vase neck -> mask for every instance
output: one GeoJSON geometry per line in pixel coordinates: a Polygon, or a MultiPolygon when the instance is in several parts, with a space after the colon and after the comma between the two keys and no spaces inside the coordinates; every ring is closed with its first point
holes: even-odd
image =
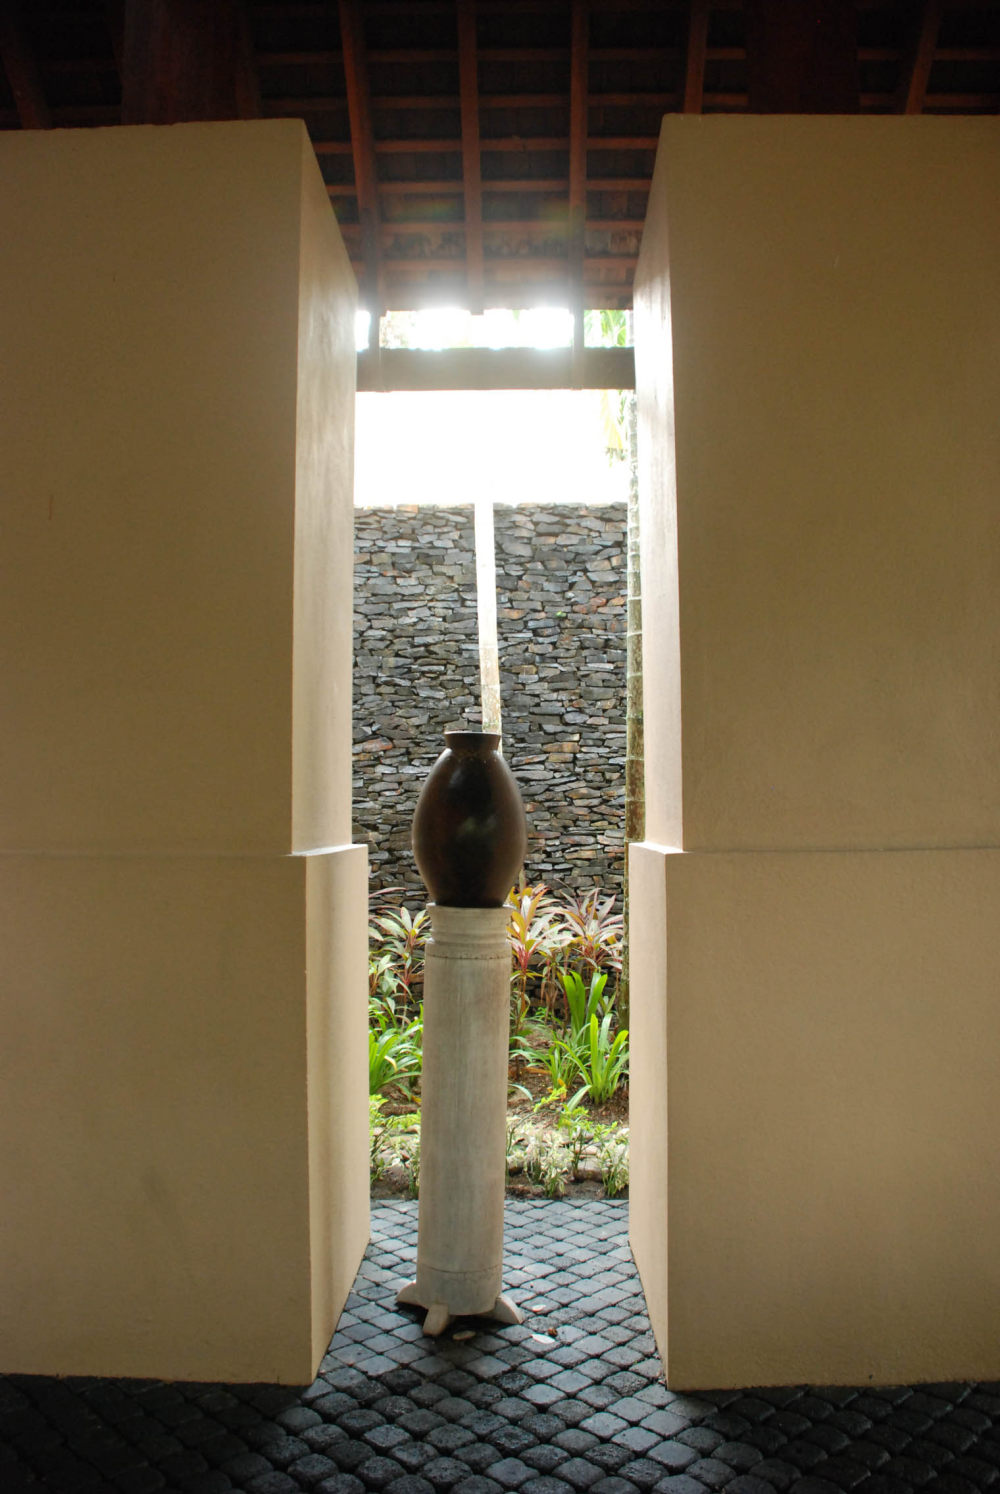
{"type": "Polygon", "coordinates": [[[499,734],[477,731],[456,731],[444,732],[445,745],[448,749],[459,754],[481,756],[497,750],[500,741],[499,734]]]}

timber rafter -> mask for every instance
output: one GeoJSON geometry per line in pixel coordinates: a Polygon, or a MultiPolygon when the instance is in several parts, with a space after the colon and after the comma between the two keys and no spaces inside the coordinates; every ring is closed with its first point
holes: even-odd
{"type": "Polygon", "coordinates": [[[0,7],[0,128],[84,127],[189,118],[294,117],[305,120],[367,304],[374,309],[440,304],[499,305],[570,304],[578,314],[577,359],[582,351],[582,307],[628,307],[662,114],[853,108],[863,113],[996,114],[1000,108],[1000,0],[664,0],[211,0],[2,0],[0,7]]]}

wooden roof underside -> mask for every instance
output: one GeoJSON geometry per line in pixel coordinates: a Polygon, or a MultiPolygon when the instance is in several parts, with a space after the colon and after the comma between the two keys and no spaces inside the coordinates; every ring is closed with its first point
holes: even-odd
{"type": "Polygon", "coordinates": [[[361,286],[362,303],[380,311],[438,304],[515,307],[542,304],[616,308],[628,307],[661,117],[666,112],[745,112],[751,107],[794,109],[804,61],[800,50],[762,39],[769,15],[851,13],[818,63],[824,81],[804,108],[822,107],[826,82],[863,113],[996,113],[1000,104],[1000,0],[860,0],[856,7],[825,0],[491,0],[30,0],[0,0],[0,128],[77,127],[173,118],[298,117],[305,120],[361,286]]]}

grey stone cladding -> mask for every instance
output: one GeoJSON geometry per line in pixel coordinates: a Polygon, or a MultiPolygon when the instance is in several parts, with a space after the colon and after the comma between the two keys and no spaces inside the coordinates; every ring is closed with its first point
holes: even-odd
{"type": "Polygon", "coordinates": [[[623,863],[625,727],[626,513],[624,504],[607,505],[494,507],[500,676],[505,755],[523,792],[529,825],[528,876],[580,894],[595,885],[609,891],[620,888],[623,863]]]}
{"type": "MultiPolygon", "coordinates": [[[[522,789],[529,821],[527,876],[573,892],[620,889],[623,859],[625,716],[625,506],[554,504],[494,507],[500,673],[505,755],[522,789]]],[[[421,506],[357,509],[355,517],[354,838],[369,845],[372,888],[403,886],[411,903],[424,897],[410,852],[410,827],[417,795],[451,725],[478,725],[480,712],[473,507],[421,506]]]]}

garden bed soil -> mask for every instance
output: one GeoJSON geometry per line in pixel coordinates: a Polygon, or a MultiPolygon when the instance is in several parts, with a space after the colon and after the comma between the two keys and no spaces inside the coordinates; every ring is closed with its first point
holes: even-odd
{"type": "MultiPolygon", "coordinates": [[[[526,1096],[520,1089],[513,1089],[508,1098],[508,1119],[531,1120],[548,1140],[558,1137],[558,1120],[563,1111],[565,1100],[546,1105],[540,1103],[550,1092],[550,1079],[546,1070],[529,1068],[517,1070],[512,1065],[510,1081],[530,1091],[526,1096]]],[[[628,1087],[624,1084],[609,1101],[601,1106],[586,1106],[595,1123],[603,1125],[627,1125],[629,1115],[628,1087]]],[[[605,1197],[602,1181],[589,1178],[567,1179],[563,1198],[570,1201],[583,1201],[605,1197]]],[[[371,1186],[371,1197],[378,1200],[408,1195],[407,1180],[393,1168],[371,1186]]],[[[531,1182],[519,1174],[507,1181],[506,1196],[517,1199],[546,1197],[543,1184],[531,1182]]],[[[383,1113],[389,1115],[417,1114],[419,1106],[406,1097],[389,1095],[383,1107],[383,1113]]],[[[629,1191],[626,1186],[617,1196],[626,1199],[629,1191]]]]}

